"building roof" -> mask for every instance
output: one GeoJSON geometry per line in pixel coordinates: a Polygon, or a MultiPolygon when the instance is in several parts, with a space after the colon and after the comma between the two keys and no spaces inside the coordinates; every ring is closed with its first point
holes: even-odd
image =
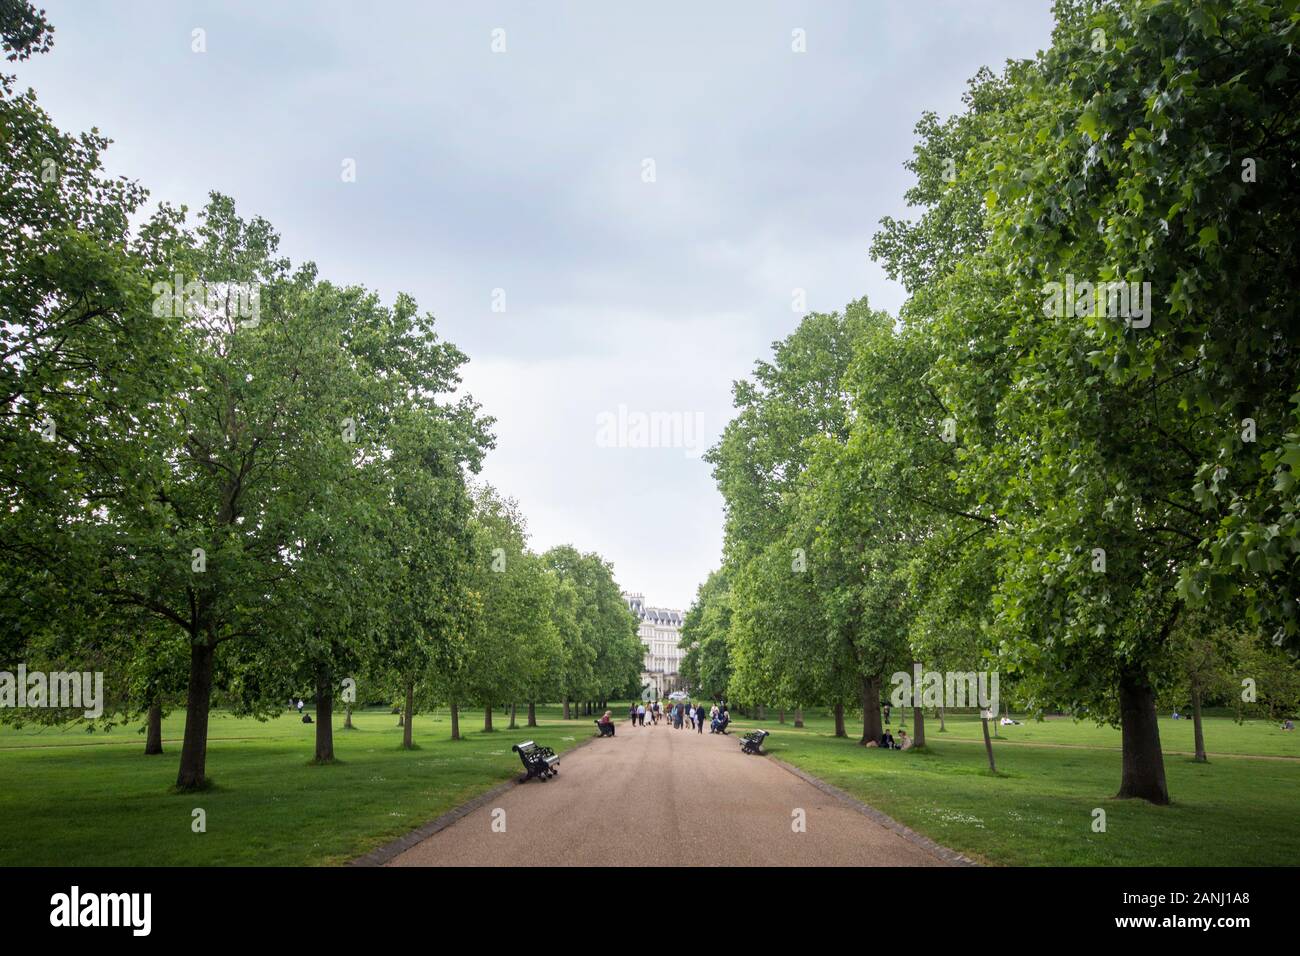
{"type": "Polygon", "coordinates": [[[640,620],[660,625],[680,627],[683,621],[683,614],[681,610],[648,606],[644,602],[644,595],[640,593],[625,593],[623,596],[633,614],[640,620]]]}

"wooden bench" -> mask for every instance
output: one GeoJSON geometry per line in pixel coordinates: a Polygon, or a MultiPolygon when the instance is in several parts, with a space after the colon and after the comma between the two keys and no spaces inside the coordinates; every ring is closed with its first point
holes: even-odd
{"type": "Polygon", "coordinates": [[[744,735],[741,741],[741,745],[742,751],[748,754],[762,754],[761,746],[766,737],[770,735],[769,732],[762,730],[756,730],[744,735]]]}
{"type": "Polygon", "coordinates": [[[513,746],[512,750],[519,754],[526,772],[518,781],[522,783],[534,777],[538,777],[544,781],[558,773],[559,758],[551,748],[541,746],[530,740],[513,746]]]}

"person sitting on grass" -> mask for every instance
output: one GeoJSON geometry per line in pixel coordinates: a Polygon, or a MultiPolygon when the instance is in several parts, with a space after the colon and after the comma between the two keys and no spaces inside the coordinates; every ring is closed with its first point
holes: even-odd
{"type": "Polygon", "coordinates": [[[898,749],[905,751],[913,746],[913,741],[907,734],[905,729],[900,729],[898,749]]]}
{"type": "Polygon", "coordinates": [[[880,742],[880,747],[884,749],[895,749],[895,742],[893,736],[889,727],[886,727],[882,735],[880,742]]]}

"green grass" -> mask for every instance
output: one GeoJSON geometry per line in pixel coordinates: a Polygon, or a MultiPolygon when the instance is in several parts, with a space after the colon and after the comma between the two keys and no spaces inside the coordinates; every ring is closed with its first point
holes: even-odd
{"type": "Polygon", "coordinates": [[[213,713],[206,766],[212,788],[197,794],[173,794],[184,718],[181,712],[164,720],[164,756],[144,757],[144,737],[128,727],[91,735],[79,728],[0,727],[0,865],[317,865],[343,862],[406,833],[520,772],[520,762],[510,745],[530,737],[561,752],[594,733],[591,717],[562,722],[557,707],[539,708],[539,727],[518,729],[504,730],[509,720],[496,711],[493,734],[482,733],[482,711],[461,713],[462,741],[451,742],[447,710],[414,718],[414,751],[401,749],[402,731],[388,710],[354,714],[355,730],[343,730],[341,715],[335,725],[335,765],[314,766],[314,728],[291,714],[266,722],[213,713]],[[207,831],[198,835],[191,830],[193,808],[206,810],[207,831]]]}
{"type": "MultiPolygon", "coordinates": [[[[1226,718],[1207,718],[1204,722],[1205,743],[1208,754],[1243,754],[1300,758],[1300,732],[1285,732],[1280,729],[1280,722],[1250,721],[1240,724],[1226,718]]],[[[1005,742],[1099,747],[1120,750],[1120,735],[1118,730],[1086,721],[1076,722],[1066,716],[1042,721],[1024,720],[1020,726],[990,727],[1005,742]]],[[[1173,720],[1163,716],[1159,721],[1162,749],[1167,752],[1194,753],[1194,733],[1192,720],[1173,720]]],[[[926,720],[927,737],[937,739],[957,739],[983,742],[980,722],[974,717],[961,716],[947,719],[947,733],[938,734],[939,722],[931,717],[926,720]]],[[[911,733],[910,709],[907,727],[911,733]]]]}
{"type": "MultiPolygon", "coordinates": [[[[201,794],[172,794],[184,716],[177,713],[164,722],[165,755],[143,757],[143,737],[129,728],[87,735],[82,728],[0,727],[0,865],[313,865],[339,863],[402,835],[518,773],[511,744],[530,736],[560,752],[593,734],[592,717],[561,721],[558,706],[539,708],[540,728],[482,733],[482,712],[462,713],[463,741],[451,743],[446,710],[415,718],[415,751],[403,751],[395,717],[385,710],[356,714],[354,731],[335,730],[336,765],[313,766],[314,727],[289,714],[266,723],[214,713],[206,767],[214,786],[201,794]],[[191,811],[198,806],[207,812],[207,833],[191,832],[191,811]]],[[[998,729],[996,777],[987,772],[979,722],[971,717],[950,717],[946,734],[928,720],[928,753],[899,753],[860,748],[855,738],[835,739],[829,717],[811,714],[803,731],[766,719],[768,751],[847,791],[937,841],[988,862],[1012,864],[1105,865],[1294,865],[1300,858],[1300,820],[1295,815],[1300,759],[1258,759],[1300,756],[1300,733],[1284,733],[1270,723],[1207,719],[1207,747],[1213,755],[1207,766],[1167,753],[1166,769],[1173,806],[1113,800],[1120,776],[1119,732],[1065,719],[998,729]],[[1107,811],[1107,833],[1092,833],[1093,808],[1107,811]]],[[[1161,719],[1165,751],[1191,750],[1191,722],[1161,719]]],[[[627,706],[610,705],[621,726],[627,706]]],[[[737,717],[737,731],[756,723],[737,717]]],[[[507,726],[498,710],[496,727],[507,726]]]]}
{"type": "MultiPolygon", "coordinates": [[[[1119,732],[1065,719],[998,728],[1003,739],[994,741],[997,776],[988,773],[979,720],[972,717],[949,717],[947,733],[939,734],[937,720],[927,720],[927,752],[882,751],[857,745],[861,725],[850,727],[850,739],[835,738],[830,718],[810,715],[802,731],[773,721],[736,720],[738,731],[759,723],[773,734],[764,745],[770,753],[823,779],[941,843],[986,862],[1019,865],[1295,865],[1300,859],[1300,820],[1295,813],[1300,777],[1300,761],[1223,756],[1198,765],[1189,757],[1166,754],[1165,765],[1172,806],[1158,808],[1143,801],[1112,799],[1120,780],[1119,732]],[[1106,811],[1106,833],[1092,832],[1095,807],[1106,811]]],[[[1258,721],[1239,726],[1226,718],[1206,720],[1207,749],[1211,752],[1300,757],[1300,736],[1258,721]]],[[[1166,750],[1191,749],[1191,722],[1161,719],[1162,744],[1166,750]]]]}

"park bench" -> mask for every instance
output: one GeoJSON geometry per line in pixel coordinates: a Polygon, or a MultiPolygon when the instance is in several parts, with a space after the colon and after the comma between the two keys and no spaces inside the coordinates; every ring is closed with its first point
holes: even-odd
{"type": "Polygon", "coordinates": [[[741,741],[741,745],[742,751],[748,754],[762,754],[761,746],[764,740],[770,733],[763,730],[756,730],[744,735],[741,741]]]}
{"type": "Polygon", "coordinates": [[[544,781],[558,773],[559,758],[551,748],[541,746],[530,740],[513,746],[512,750],[519,754],[526,772],[518,782],[522,783],[533,777],[538,777],[544,781]]]}
{"type": "Polygon", "coordinates": [[[615,736],[615,729],[613,723],[605,724],[603,725],[599,719],[595,721],[598,729],[599,736],[603,737],[607,736],[611,737],[615,736]]]}

